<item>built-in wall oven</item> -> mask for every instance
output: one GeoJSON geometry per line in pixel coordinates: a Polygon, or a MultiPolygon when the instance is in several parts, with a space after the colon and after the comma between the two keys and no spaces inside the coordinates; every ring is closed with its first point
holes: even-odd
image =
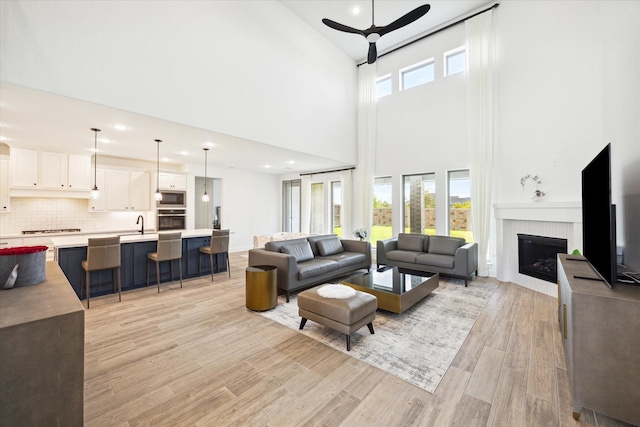
{"type": "Polygon", "coordinates": [[[166,208],[186,208],[186,191],[171,191],[161,190],[162,200],[157,201],[157,209],[166,208]]]}
{"type": "Polygon", "coordinates": [[[157,218],[158,230],[185,230],[186,213],[185,209],[160,209],[160,207],[157,211],[157,218]]]}

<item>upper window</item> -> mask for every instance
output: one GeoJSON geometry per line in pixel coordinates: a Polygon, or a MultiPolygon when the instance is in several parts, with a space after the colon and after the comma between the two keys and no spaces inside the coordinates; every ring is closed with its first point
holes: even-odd
{"type": "Polygon", "coordinates": [[[422,62],[400,70],[400,78],[401,86],[400,90],[404,90],[423,84],[430,82],[434,80],[434,60],[432,58],[422,62]]]}
{"type": "Polygon", "coordinates": [[[392,83],[391,74],[379,78],[376,82],[376,98],[380,98],[392,94],[392,83]]]}
{"type": "Polygon", "coordinates": [[[447,76],[466,71],[466,52],[464,46],[460,47],[444,53],[444,62],[445,66],[444,71],[444,75],[447,76]]]}

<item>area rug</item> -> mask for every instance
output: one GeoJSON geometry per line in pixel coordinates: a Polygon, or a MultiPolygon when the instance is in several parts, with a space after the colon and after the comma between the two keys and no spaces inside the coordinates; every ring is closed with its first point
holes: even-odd
{"type": "Polygon", "coordinates": [[[439,287],[423,300],[401,314],[396,314],[378,310],[374,322],[375,335],[371,335],[365,326],[351,336],[351,351],[346,351],[345,336],[309,320],[302,331],[299,330],[300,319],[295,294],[287,304],[281,298],[276,309],[259,313],[261,315],[306,335],[347,354],[370,364],[417,386],[429,392],[433,393],[462,345],[473,325],[493,294],[497,285],[478,281],[470,282],[465,289],[463,280],[441,278],[439,287]]]}

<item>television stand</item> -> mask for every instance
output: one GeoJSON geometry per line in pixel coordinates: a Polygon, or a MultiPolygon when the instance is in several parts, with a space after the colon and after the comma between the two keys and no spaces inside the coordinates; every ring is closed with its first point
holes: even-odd
{"type": "Polygon", "coordinates": [[[558,254],[557,270],[558,278],[558,316],[571,390],[573,417],[578,420],[581,410],[585,407],[620,420],[640,426],[640,368],[640,297],[640,287],[617,283],[612,290],[602,281],[587,280],[578,277],[592,278],[596,273],[590,263],[568,261],[566,254],[558,254]]]}

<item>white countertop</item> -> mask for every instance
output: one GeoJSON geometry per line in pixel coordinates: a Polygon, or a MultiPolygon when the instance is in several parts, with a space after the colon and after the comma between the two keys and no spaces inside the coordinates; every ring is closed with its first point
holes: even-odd
{"type": "MultiPolygon", "coordinates": [[[[78,235],[79,234],[60,236],[62,235],[51,236],[51,240],[56,249],[63,248],[80,247],[87,246],[89,238],[114,236],[121,235],[121,243],[129,243],[149,241],[158,241],[158,234],[164,233],[150,232],[144,234],[127,232],[129,233],[102,233],[78,235]]],[[[182,238],[204,237],[212,235],[212,229],[197,229],[193,230],[182,230],[182,238]]],[[[167,233],[172,231],[166,231],[167,233]]]]}

